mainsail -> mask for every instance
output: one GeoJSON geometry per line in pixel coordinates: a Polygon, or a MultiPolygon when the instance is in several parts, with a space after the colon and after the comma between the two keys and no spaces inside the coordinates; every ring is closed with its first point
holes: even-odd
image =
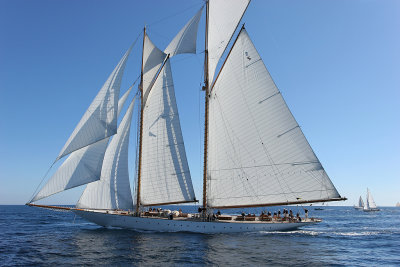
{"type": "Polygon", "coordinates": [[[376,209],[377,207],[375,202],[368,188],[367,189],[366,206],[365,204],[364,209],[368,210],[369,209],[376,209]]]}
{"type": "Polygon", "coordinates": [[[122,76],[125,68],[126,62],[132,48],[132,45],[122,58],[101,89],[81,119],[56,159],[57,160],[68,154],[81,148],[113,135],[117,132],[117,106],[122,76]]]}
{"type": "Polygon", "coordinates": [[[151,205],[194,201],[195,197],[185,151],[176,102],[171,70],[170,61],[167,60],[149,93],[147,100],[142,112],[143,120],[142,151],[141,186],[140,203],[143,205],[151,205]]]}
{"type": "Polygon", "coordinates": [[[77,207],[82,208],[105,209],[133,209],[133,202],[129,180],[128,167],[128,154],[129,136],[134,102],[134,98],[129,107],[118,128],[118,132],[112,139],[105,153],[103,165],[101,171],[101,177],[99,181],[88,184],[80,199],[77,204],[77,207]]]}
{"type": "Polygon", "coordinates": [[[217,78],[210,94],[209,144],[207,182],[207,202],[209,206],[216,208],[231,207],[260,206],[321,201],[340,198],[340,196],[311,148],[273,81],[247,33],[243,27],[217,78]]]}
{"type": "Polygon", "coordinates": [[[219,61],[234,33],[246,9],[250,2],[250,0],[209,0],[208,3],[209,7],[208,22],[208,30],[207,34],[208,44],[208,79],[210,86],[213,80],[215,71],[219,61]]]}
{"type": "Polygon", "coordinates": [[[174,38],[164,51],[165,54],[170,54],[170,57],[180,54],[187,53],[191,53],[195,54],[196,52],[197,31],[203,8],[201,8],[195,15],[181,30],[174,38]]]}
{"type": "MultiPolygon", "coordinates": [[[[71,153],[68,157],[49,180],[43,187],[34,197],[31,201],[32,202],[42,199],[59,192],[92,182],[100,179],[100,175],[104,157],[104,154],[108,145],[109,137],[87,146],[71,153]]],[[[120,99],[118,103],[118,109],[117,116],[118,116],[126,100],[132,89],[131,86],[120,99]]]]}

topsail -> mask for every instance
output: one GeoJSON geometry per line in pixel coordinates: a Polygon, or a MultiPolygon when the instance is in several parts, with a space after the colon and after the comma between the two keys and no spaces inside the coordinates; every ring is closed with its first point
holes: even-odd
{"type": "Polygon", "coordinates": [[[201,8],[189,22],[182,29],[175,37],[164,51],[165,54],[170,54],[170,57],[179,54],[187,53],[191,53],[196,54],[196,45],[198,25],[200,20],[203,8],[201,8]]]}
{"type": "Polygon", "coordinates": [[[164,61],[167,57],[167,55],[155,46],[150,39],[146,33],[144,37],[143,56],[143,68],[142,73],[143,77],[142,86],[143,100],[145,105],[145,103],[148,95],[153,84],[157,74],[164,61]]]}
{"type": "Polygon", "coordinates": [[[250,0],[209,0],[209,18],[207,38],[208,38],[208,68],[209,72],[208,77],[210,86],[213,80],[215,71],[219,61],[234,33],[246,9],[250,2],[250,0]]]}

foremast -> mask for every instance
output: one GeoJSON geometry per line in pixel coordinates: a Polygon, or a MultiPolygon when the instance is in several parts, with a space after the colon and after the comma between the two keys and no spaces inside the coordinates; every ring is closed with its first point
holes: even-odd
{"type": "Polygon", "coordinates": [[[208,100],[209,98],[209,77],[208,72],[209,74],[208,67],[208,31],[209,9],[209,1],[207,0],[206,3],[206,17],[205,40],[205,49],[204,72],[204,85],[203,90],[205,90],[205,118],[204,141],[204,155],[203,178],[203,210],[207,210],[207,159],[208,137],[208,126],[209,104],[208,100]]]}

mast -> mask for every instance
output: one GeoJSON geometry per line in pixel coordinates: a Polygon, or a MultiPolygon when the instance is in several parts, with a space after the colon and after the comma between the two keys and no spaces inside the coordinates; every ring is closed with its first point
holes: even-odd
{"type": "Polygon", "coordinates": [[[137,192],[136,207],[136,211],[138,214],[140,207],[140,197],[141,177],[142,149],[142,145],[143,125],[143,111],[144,107],[143,102],[143,62],[144,44],[146,36],[146,25],[144,28],[143,37],[142,54],[141,75],[141,80],[139,88],[141,93],[141,99],[140,120],[140,124],[139,145],[139,160],[138,167],[137,192]]]}
{"type": "Polygon", "coordinates": [[[205,115],[204,150],[204,156],[203,179],[203,209],[206,209],[207,205],[206,199],[207,195],[206,193],[207,189],[207,159],[208,137],[208,126],[209,104],[208,100],[209,96],[209,92],[208,69],[208,30],[209,8],[209,3],[210,2],[206,1],[206,18],[205,41],[205,48],[204,81],[204,85],[203,90],[205,90],[205,115]]]}

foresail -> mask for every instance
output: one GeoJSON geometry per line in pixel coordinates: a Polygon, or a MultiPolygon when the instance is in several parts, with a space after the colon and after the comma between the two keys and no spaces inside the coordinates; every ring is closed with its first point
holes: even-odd
{"type": "Polygon", "coordinates": [[[91,144],[115,134],[117,130],[117,106],[122,76],[125,68],[126,62],[132,48],[131,46],[124,55],[101,89],[81,119],[56,159],[57,160],[70,153],[91,144]]]}
{"type": "Polygon", "coordinates": [[[98,180],[100,177],[100,173],[104,155],[108,142],[108,138],[106,138],[72,153],[63,163],[40,191],[35,196],[31,201],[32,202],[42,199],[59,192],[92,182],[98,180]]]}
{"type": "Polygon", "coordinates": [[[129,137],[134,101],[134,99],[128,109],[118,128],[118,132],[112,139],[105,153],[103,165],[101,171],[101,176],[100,180],[90,184],[88,184],[79,201],[76,206],[80,208],[105,209],[133,209],[133,202],[129,180],[128,165],[128,153],[129,137]]]}
{"type": "Polygon", "coordinates": [[[210,86],[213,80],[216,68],[221,57],[233,35],[246,9],[250,2],[250,0],[209,0],[209,8],[208,31],[208,54],[209,60],[208,67],[209,73],[208,77],[210,86]]]}
{"type": "Polygon", "coordinates": [[[172,77],[170,62],[168,60],[154,84],[149,95],[143,111],[142,161],[141,176],[141,204],[145,205],[194,201],[195,197],[185,151],[176,102],[172,77]]]}
{"type": "Polygon", "coordinates": [[[165,54],[170,54],[170,57],[174,56],[178,54],[190,53],[196,54],[196,46],[198,26],[201,16],[203,8],[201,8],[195,15],[181,30],[175,37],[164,51],[165,54]]]}
{"type": "MultiPolygon", "coordinates": [[[[68,157],[44,186],[34,197],[31,201],[32,202],[45,198],[49,196],[63,191],[69,189],[92,182],[99,180],[105,152],[108,144],[109,137],[92,144],[71,153],[68,157]]],[[[127,98],[131,91],[132,87],[130,87],[120,99],[118,103],[118,117],[127,98]]]]}
{"type": "Polygon", "coordinates": [[[207,204],[212,207],[259,206],[263,205],[321,201],[340,198],[340,196],[321,165],[283,99],[249,37],[246,30],[242,29],[212,89],[209,101],[210,105],[207,188],[207,204]]]}
{"type": "Polygon", "coordinates": [[[146,33],[144,38],[143,55],[143,80],[142,87],[144,98],[144,102],[146,101],[149,91],[149,90],[152,85],[154,79],[155,79],[156,75],[163,63],[167,56],[167,55],[157,48],[152,42],[146,33]]]}

